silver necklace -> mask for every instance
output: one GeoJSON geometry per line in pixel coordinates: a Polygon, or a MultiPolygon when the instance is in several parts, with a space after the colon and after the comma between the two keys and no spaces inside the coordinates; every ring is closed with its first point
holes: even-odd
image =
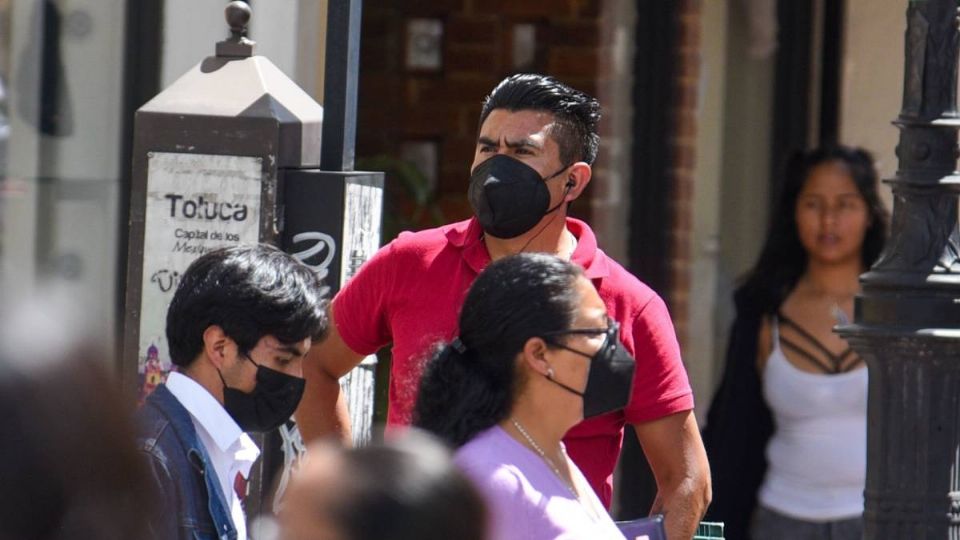
{"type": "Polygon", "coordinates": [[[590,508],[590,505],[582,500],[572,485],[564,478],[559,469],[551,459],[547,456],[545,452],[536,442],[519,422],[515,419],[510,419],[513,425],[545,463],[550,467],[561,482],[580,503],[592,521],[597,521],[599,518],[594,509],[590,508]]]}
{"type": "Polygon", "coordinates": [[[564,483],[567,488],[576,495],[575,491],[564,478],[556,464],[547,456],[545,452],[535,441],[518,421],[514,419],[510,420],[514,426],[536,452],[549,466],[560,480],[564,483]]]}

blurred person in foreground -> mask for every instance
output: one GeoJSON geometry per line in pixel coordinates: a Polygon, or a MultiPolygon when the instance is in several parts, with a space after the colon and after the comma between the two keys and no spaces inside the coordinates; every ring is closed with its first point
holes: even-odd
{"type": "Polygon", "coordinates": [[[163,503],[149,520],[153,536],[158,540],[205,538],[246,539],[246,518],[242,505],[246,492],[246,479],[260,451],[247,433],[271,431],[290,418],[302,397],[301,361],[314,339],[319,339],[327,328],[325,289],[312,271],[282,251],[267,245],[231,247],[209,252],[193,262],[182,277],[168,310],[166,332],[172,362],[179,368],[149,396],[138,414],[138,444],[147,459],[163,503]]]}
{"type": "Polygon", "coordinates": [[[132,403],[121,398],[118,381],[106,372],[111,363],[105,342],[88,337],[77,323],[64,316],[71,306],[33,301],[0,318],[0,418],[4,419],[0,450],[0,540],[138,540],[145,537],[144,513],[154,504],[147,473],[133,443],[132,403]]]}
{"type": "Polygon", "coordinates": [[[521,254],[497,260],[481,272],[467,293],[459,320],[460,335],[438,350],[426,366],[414,412],[414,425],[433,433],[457,448],[455,461],[478,486],[492,512],[493,540],[616,539],[624,538],[576,464],[569,458],[562,437],[581,420],[622,409],[629,402],[636,364],[619,339],[619,325],[610,317],[602,300],[581,267],[546,254],[521,254]]]}
{"type": "Polygon", "coordinates": [[[453,465],[449,452],[441,443],[415,429],[381,443],[354,449],[347,449],[333,442],[317,443],[311,446],[285,497],[279,514],[280,540],[453,540],[487,540],[486,512],[482,500],[473,485],[453,465]]]}
{"type": "Polygon", "coordinates": [[[707,516],[727,524],[728,538],[798,540],[859,540],[862,535],[863,492],[865,484],[868,371],[863,360],[832,328],[852,320],[854,297],[860,290],[859,277],[878,259],[886,239],[887,215],[879,197],[877,175],[871,156],[861,148],[824,147],[796,155],[790,162],[779,203],[758,262],[735,293],[737,318],[731,331],[723,378],[709,411],[704,436],[712,466],[716,499],[707,516]]]}
{"type": "Polygon", "coordinates": [[[689,540],[710,499],[709,469],[693,410],[695,404],[670,316],[663,299],[602,251],[588,223],[568,217],[569,206],[588,189],[599,147],[600,105],[596,99],[549,76],[525,73],[508,76],[483,101],[474,154],[462,187],[475,215],[471,219],[415,233],[404,233],[377,252],[339,292],[332,303],[330,337],[313,348],[303,366],[308,386],[296,420],[306,440],[334,432],[349,444],[349,419],[338,381],[368,355],[390,344],[391,350],[388,427],[410,424],[423,361],[438,340],[448,341],[458,334],[457,319],[467,288],[490,262],[520,252],[551,253],[582,267],[602,299],[612,319],[621,325],[620,337],[626,350],[637,359],[635,388],[629,404],[620,411],[590,419],[572,428],[566,437],[567,449],[605,506],[613,500],[612,478],[625,433],[639,440],[658,486],[653,511],[666,514],[667,530],[673,539],[689,540]]]}

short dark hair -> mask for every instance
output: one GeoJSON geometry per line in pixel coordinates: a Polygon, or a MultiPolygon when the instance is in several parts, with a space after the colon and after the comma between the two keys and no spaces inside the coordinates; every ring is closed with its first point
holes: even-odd
{"type": "Polygon", "coordinates": [[[839,145],[831,145],[794,153],[788,160],[777,203],[773,210],[766,239],[757,263],[746,276],[735,294],[737,304],[745,307],[751,306],[762,314],[774,314],[807,269],[808,255],[800,240],[796,222],[796,206],[798,198],[812,170],[821,164],[836,163],[845,167],[867,206],[870,222],[863,241],[861,254],[863,267],[868,268],[878,259],[886,242],[889,218],[880,197],[878,187],[878,174],[875,168],[872,155],[864,149],[839,145]]]}
{"type": "Polygon", "coordinates": [[[570,329],[574,323],[581,298],[574,284],[584,273],[579,266],[547,254],[523,253],[494,261],[476,278],[465,299],[459,318],[460,344],[440,346],[425,367],[414,411],[414,425],[433,433],[456,448],[466,443],[475,435],[507,418],[523,382],[516,367],[516,358],[530,338],[570,329]]]}
{"type": "Polygon", "coordinates": [[[445,539],[478,540],[486,537],[487,513],[483,500],[471,482],[456,468],[447,450],[439,441],[415,429],[409,429],[401,435],[385,442],[352,449],[341,449],[343,462],[341,477],[344,481],[329,510],[337,528],[348,540],[370,540],[386,538],[397,540],[441,540],[445,539]]]}
{"type": "Polygon", "coordinates": [[[182,367],[189,366],[202,351],[204,331],[210,326],[217,325],[246,353],[263,337],[269,335],[286,344],[295,343],[307,338],[321,339],[328,328],[327,305],[327,290],[314,272],[288,254],[272,246],[261,244],[249,246],[236,246],[210,251],[194,261],[183,275],[167,312],[166,331],[172,363],[182,367]]]}
{"type": "Polygon", "coordinates": [[[481,127],[491,112],[496,109],[505,109],[513,112],[525,110],[544,111],[553,114],[556,123],[550,134],[558,144],[561,162],[566,166],[580,160],[592,165],[597,156],[599,144],[598,124],[601,116],[600,105],[596,99],[549,76],[523,73],[509,76],[500,82],[484,100],[479,121],[481,127]]]}

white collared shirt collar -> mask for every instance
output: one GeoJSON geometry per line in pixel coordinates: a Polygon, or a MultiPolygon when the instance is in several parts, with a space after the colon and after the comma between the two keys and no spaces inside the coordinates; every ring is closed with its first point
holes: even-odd
{"type": "Polygon", "coordinates": [[[222,454],[231,454],[238,463],[240,472],[247,478],[254,462],[259,457],[260,451],[252,440],[237,424],[213,395],[197,382],[181,373],[171,372],[166,381],[167,388],[187,410],[191,415],[196,425],[201,428],[222,454]]]}
{"type": "Polygon", "coordinates": [[[221,404],[202,386],[191,378],[176,372],[170,372],[166,384],[168,389],[190,414],[198,436],[206,449],[227,502],[229,513],[236,529],[238,540],[247,540],[246,519],[240,499],[234,488],[236,475],[240,474],[247,479],[253,464],[259,456],[260,450],[253,441],[237,424],[221,404]]]}
{"type": "Polygon", "coordinates": [[[178,372],[170,372],[166,384],[169,390],[188,411],[197,422],[204,428],[221,451],[226,451],[243,433],[241,429],[211,393],[194,380],[178,372]]]}

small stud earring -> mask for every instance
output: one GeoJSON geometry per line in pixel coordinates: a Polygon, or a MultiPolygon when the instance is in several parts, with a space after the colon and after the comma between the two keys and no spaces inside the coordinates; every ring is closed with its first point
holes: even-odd
{"type": "Polygon", "coordinates": [[[554,372],[552,368],[548,368],[547,373],[547,377],[551,379],[554,377],[554,372]]]}

